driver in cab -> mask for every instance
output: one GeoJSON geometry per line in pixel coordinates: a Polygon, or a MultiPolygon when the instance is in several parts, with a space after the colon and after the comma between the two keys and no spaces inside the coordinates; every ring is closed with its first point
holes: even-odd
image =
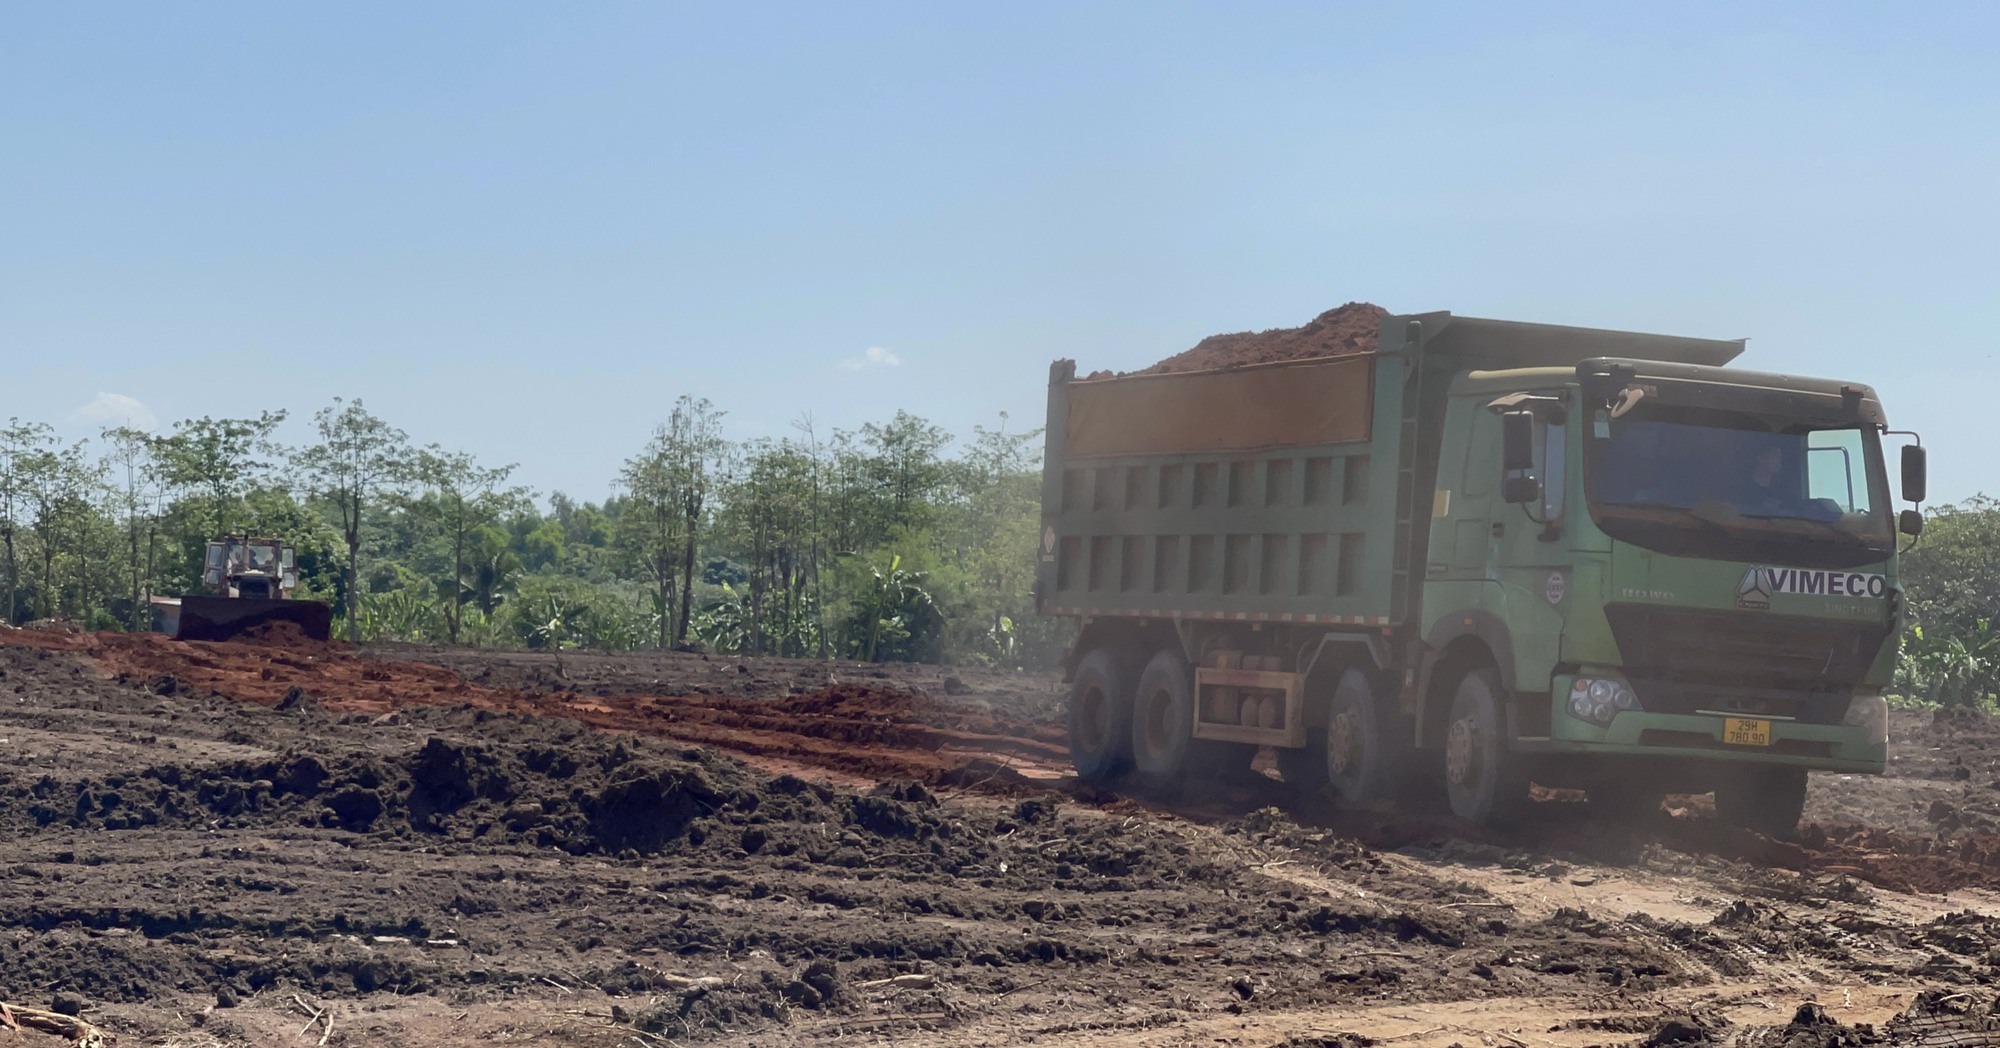
{"type": "Polygon", "coordinates": [[[1788,495],[1780,479],[1784,473],[1785,457],[1782,449],[1774,445],[1767,445],[1752,455],[1747,476],[1747,483],[1736,501],[1738,510],[1746,515],[1763,516],[1795,516],[1801,508],[1796,492],[1788,495]]]}
{"type": "Polygon", "coordinates": [[[1743,482],[1735,499],[1735,508],[1740,515],[1754,517],[1803,519],[1824,523],[1838,522],[1844,513],[1840,504],[1832,499],[1809,498],[1803,489],[1803,480],[1784,447],[1776,444],[1766,444],[1751,454],[1743,482]]]}

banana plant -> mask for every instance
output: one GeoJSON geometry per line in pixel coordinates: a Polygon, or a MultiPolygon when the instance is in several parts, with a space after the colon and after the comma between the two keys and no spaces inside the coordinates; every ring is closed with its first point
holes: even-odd
{"type": "Polygon", "coordinates": [[[1899,682],[1908,690],[1922,694],[1928,701],[1945,705],[1982,705],[1992,700],[1996,680],[2000,680],[2000,634],[1993,631],[1991,619],[1980,619],[1971,635],[1927,630],[1921,625],[1913,626],[1904,647],[1902,663],[1898,667],[1899,682]]]}
{"type": "Polygon", "coordinates": [[[576,628],[574,620],[582,615],[584,608],[553,592],[539,594],[527,600],[520,612],[528,633],[530,646],[552,652],[559,678],[568,679],[563,657],[563,651],[574,643],[576,628]]]}
{"type": "Polygon", "coordinates": [[[750,634],[748,610],[744,602],[732,586],[726,583],[722,587],[723,597],[706,605],[696,613],[691,624],[694,634],[716,652],[738,654],[747,648],[750,634]]]}
{"type": "Polygon", "coordinates": [[[935,658],[944,626],[944,616],[927,587],[927,573],[903,569],[900,555],[892,556],[886,572],[872,565],[869,588],[855,603],[854,617],[849,622],[850,653],[863,661],[919,661],[935,658]]]}

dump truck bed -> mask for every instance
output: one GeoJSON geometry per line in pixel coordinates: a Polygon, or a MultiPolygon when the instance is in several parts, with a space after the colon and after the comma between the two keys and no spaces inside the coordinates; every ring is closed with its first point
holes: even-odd
{"type": "MultiPolygon", "coordinates": [[[[1393,528],[1397,462],[1394,412],[1380,420],[1378,381],[1378,354],[1198,372],[1052,383],[1042,558],[1046,604],[1051,612],[1384,623],[1391,613],[1388,539],[1393,528]]],[[[1388,380],[1398,386],[1401,374],[1390,359],[1388,380]]]]}
{"type": "Polygon", "coordinates": [[[1744,343],[1464,317],[1438,312],[1384,318],[1376,352],[1191,372],[1077,379],[1072,361],[1058,361],[1051,370],[1046,436],[1039,580],[1044,611],[1051,614],[1298,622],[1375,627],[1399,625],[1415,613],[1436,477],[1440,410],[1453,377],[1469,371],[1575,365],[1605,355],[1721,366],[1742,352],[1744,343]]]}

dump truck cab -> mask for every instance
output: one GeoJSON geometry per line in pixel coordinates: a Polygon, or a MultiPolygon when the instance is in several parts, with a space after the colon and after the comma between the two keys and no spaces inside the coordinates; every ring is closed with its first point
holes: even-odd
{"type": "MultiPolygon", "coordinates": [[[[1465,371],[1450,385],[1426,561],[1421,629],[1433,653],[1476,637],[1511,693],[1507,735],[1538,781],[1609,791],[1616,781],[1644,799],[1668,790],[1706,791],[1746,766],[1880,773],[1886,757],[1886,703],[1898,629],[1897,529],[1882,443],[1887,420],[1873,391],[1864,385],[1671,362],[1593,357],[1574,366],[1465,371]]],[[[1453,721],[1435,700],[1417,728],[1448,748],[1453,721]]],[[[1765,773],[1769,788],[1783,794],[1803,775],[1765,773]]]]}

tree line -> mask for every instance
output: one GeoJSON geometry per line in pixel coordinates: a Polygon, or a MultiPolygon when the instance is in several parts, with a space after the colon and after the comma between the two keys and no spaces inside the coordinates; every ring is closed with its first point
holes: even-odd
{"type": "Polygon", "coordinates": [[[206,542],[231,532],[275,536],[296,547],[301,596],[333,603],[337,633],[351,640],[617,650],[698,646],[729,653],[975,663],[1011,667],[1049,664],[1062,650],[1063,624],[1033,615],[1031,591],[1039,516],[1040,432],[980,427],[965,441],[908,412],[858,429],[822,432],[808,417],[785,436],[733,442],[723,434],[723,412],[704,398],[684,397],[620,469],[614,491],[598,503],[556,492],[542,500],[514,479],[515,468],[435,445],[419,446],[359,401],[336,400],[315,414],[310,442],[284,447],[274,436],[285,414],[183,420],[163,434],[114,427],[93,440],[63,443],[47,424],[12,419],[0,434],[0,614],[9,625],[52,618],[94,629],[146,629],[152,596],[196,592],[206,542]]]}
{"type": "MultiPolygon", "coordinates": [[[[233,531],[276,536],[296,546],[303,595],[333,603],[338,631],[351,640],[622,650],[698,645],[728,653],[1036,666],[1052,664],[1066,638],[1064,623],[1033,615],[1031,591],[1039,520],[1040,431],[978,428],[964,441],[907,412],[882,423],[822,433],[808,417],[784,437],[731,441],[722,434],[723,411],[706,400],[684,396],[621,468],[613,492],[598,504],[552,492],[544,501],[514,480],[514,468],[434,445],[420,446],[358,401],[337,400],[314,415],[311,442],[288,448],[273,440],[284,414],[184,420],[162,435],[115,427],[94,440],[62,443],[49,425],[12,419],[0,433],[0,622],[58,619],[94,629],[145,629],[151,596],[195,592],[206,541],[233,531]]],[[[1896,695],[1920,703],[1993,705],[2000,696],[2000,501],[1981,496],[1931,512],[1925,536],[1903,557],[1903,599],[1911,626],[1897,672],[1896,695]]]]}
{"type": "Polygon", "coordinates": [[[1902,560],[1902,579],[1910,623],[1897,672],[1897,697],[1921,705],[1996,707],[2000,699],[2000,501],[1983,495],[1928,512],[1923,536],[1902,560]]]}

